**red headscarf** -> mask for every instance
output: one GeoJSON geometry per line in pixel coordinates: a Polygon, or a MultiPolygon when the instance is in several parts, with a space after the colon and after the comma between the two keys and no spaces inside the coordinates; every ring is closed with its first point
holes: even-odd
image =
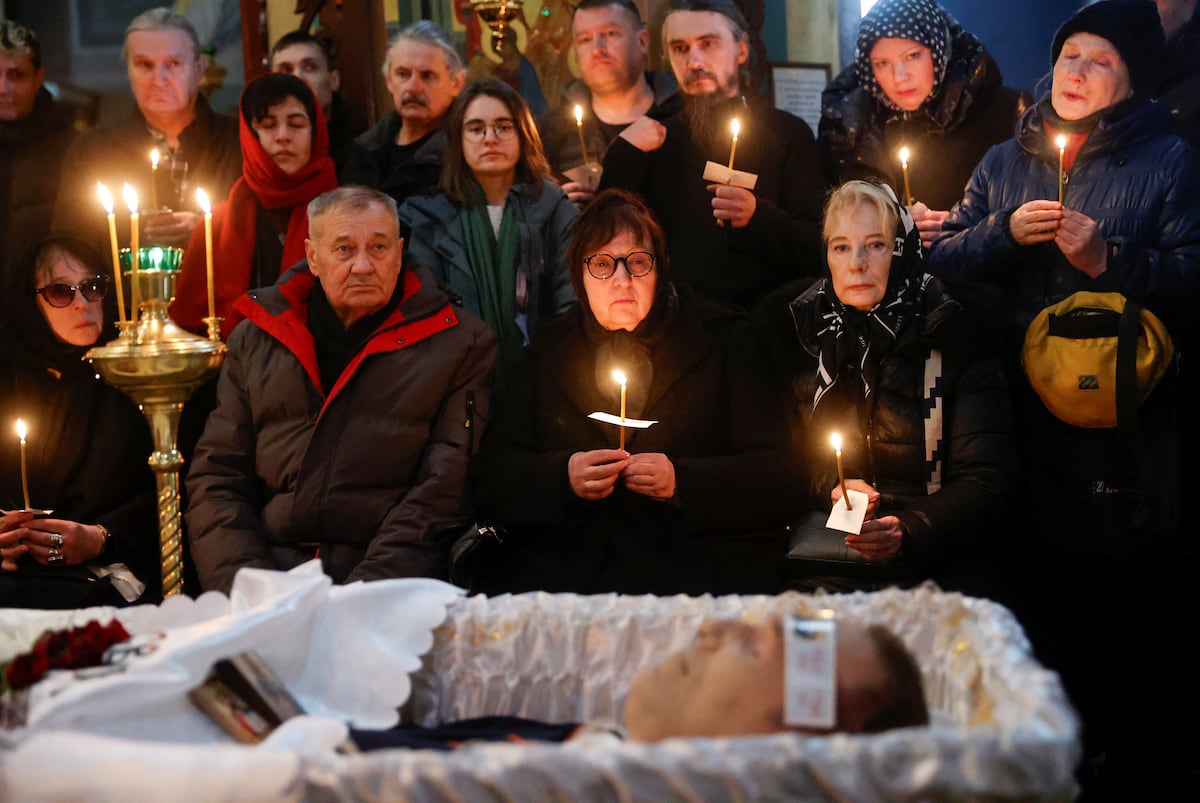
{"type": "MultiPolygon", "coordinates": [[[[335,168],[330,156],[326,121],[319,105],[313,97],[312,150],[309,161],[296,173],[289,175],[279,168],[261,145],[239,101],[239,123],[243,174],[233,186],[226,200],[217,204],[213,211],[213,230],[215,314],[225,318],[221,332],[225,337],[242,317],[233,310],[233,302],[248,291],[254,253],[258,203],[271,210],[291,207],[291,211],[279,270],[280,274],[305,257],[304,242],[308,235],[306,205],[315,197],[337,187],[335,168]]],[[[198,225],[193,231],[185,255],[170,316],[183,328],[199,331],[205,328],[202,318],[208,315],[205,243],[203,225],[198,225]]],[[[248,84],[242,95],[252,86],[268,76],[261,76],[248,84]]]]}

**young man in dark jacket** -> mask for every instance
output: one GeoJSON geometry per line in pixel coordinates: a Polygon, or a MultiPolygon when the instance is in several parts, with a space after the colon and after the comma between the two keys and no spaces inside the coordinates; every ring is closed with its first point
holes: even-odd
{"type": "Polygon", "coordinates": [[[287,569],[318,556],[336,583],[444,573],[444,551],[437,534],[460,515],[467,463],[485,419],[495,359],[495,338],[480,320],[452,307],[427,274],[401,270],[402,249],[395,201],[373,189],[350,187],[329,192],[311,202],[307,260],[286,273],[275,286],[251,292],[237,303],[247,320],[233,331],[218,388],[218,406],[209,418],[188,478],[189,504],[187,522],[192,552],[202,586],[228,592],[241,567],[287,569]]]}

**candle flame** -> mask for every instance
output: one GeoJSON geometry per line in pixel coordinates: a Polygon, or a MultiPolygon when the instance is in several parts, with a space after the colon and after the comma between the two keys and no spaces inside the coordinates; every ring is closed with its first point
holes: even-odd
{"type": "Polygon", "coordinates": [[[158,149],[152,149],[150,153],[150,158],[151,164],[153,169],[157,169],[160,159],[160,155],[158,149]]]}
{"type": "Polygon", "coordinates": [[[16,431],[19,439],[23,444],[26,440],[27,432],[25,423],[21,418],[17,418],[16,423],[16,431]]]}
{"type": "Polygon", "coordinates": [[[1058,148],[1061,151],[1065,150],[1067,143],[1067,138],[1063,135],[1058,135],[1055,140],[1058,148]]]}
{"type": "Polygon", "coordinates": [[[108,214],[113,214],[114,200],[111,193],[102,183],[98,183],[97,186],[98,195],[103,206],[108,214]]]}
{"type": "Polygon", "coordinates": [[[125,184],[123,188],[123,196],[126,204],[131,214],[137,213],[138,209],[138,197],[136,192],[129,184],[125,184]]]}
{"type": "Polygon", "coordinates": [[[834,432],[831,436],[830,440],[835,452],[840,452],[842,449],[842,440],[840,434],[834,432]]]}
{"type": "Polygon", "coordinates": [[[622,372],[618,370],[613,370],[612,375],[613,379],[623,387],[627,386],[627,379],[626,375],[622,372]]]}
{"type": "Polygon", "coordinates": [[[577,125],[581,125],[583,117],[583,110],[581,105],[577,104],[574,107],[574,115],[577,125]]]}
{"type": "Polygon", "coordinates": [[[909,162],[910,151],[908,147],[903,147],[899,149],[899,158],[901,162],[902,166],[907,166],[908,160],[909,162]]]}
{"type": "Polygon", "coordinates": [[[740,121],[736,117],[731,120],[731,129],[732,137],[735,141],[739,137],[740,133],[740,121]]]}
{"type": "Polygon", "coordinates": [[[211,212],[211,208],[209,200],[203,189],[197,189],[196,194],[196,200],[201,209],[206,215],[211,212]]]}

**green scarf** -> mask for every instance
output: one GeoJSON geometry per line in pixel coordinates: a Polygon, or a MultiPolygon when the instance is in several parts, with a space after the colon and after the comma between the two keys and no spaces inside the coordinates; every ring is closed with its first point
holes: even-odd
{"type": "Polygon", "coordinates": [[[506,203],[498,236],[494,235],[490,218],[484,205],[465,205],[459,213],[470,270],[478,293],[480,316],[497,335],[499,350],[497,377],[503,377],[516,362],[523,346],[523,337],[516,323],[516,274],[520,240],[512,205],[506,203]]]}

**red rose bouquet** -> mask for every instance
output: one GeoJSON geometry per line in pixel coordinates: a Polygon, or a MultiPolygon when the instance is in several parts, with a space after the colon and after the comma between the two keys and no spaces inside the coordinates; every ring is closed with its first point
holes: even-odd
{"type": "Polygon", "coordinates": [[[31,650],[15,657],[4,668],[0,680],[0,692],[9,689],[16,691],[27,688],[41,680],[50,669],[78,669],[101,665],[106,651],[113,645],[128,640],[130,635],[116,618],[104,626],[95,620],[89,621],[85,626],[45,632],[36,642],[31,650]]]}

